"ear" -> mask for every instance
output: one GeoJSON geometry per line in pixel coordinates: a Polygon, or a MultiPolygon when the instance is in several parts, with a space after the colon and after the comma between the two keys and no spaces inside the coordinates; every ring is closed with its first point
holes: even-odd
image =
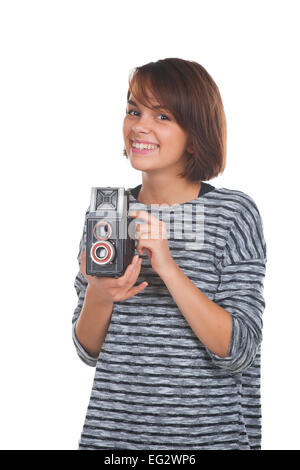
{"type": "Polygon", "coordinates": [[[193,146],[192,145],[188,145],[186,149],[188,153],[193,154],[194,153],[193,146]]]}

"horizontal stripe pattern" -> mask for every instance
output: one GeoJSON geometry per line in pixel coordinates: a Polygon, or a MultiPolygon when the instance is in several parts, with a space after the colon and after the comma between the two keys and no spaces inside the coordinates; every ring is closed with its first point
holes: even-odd
{"type": "MultiPolygon", "coordinates": [[[[169,245],[172,256],[181,269],[207,297],[228,311],[232,317],[232,332],[229,356],[225,358],[218,357],[200,342],[178,308],[162,280],[152,268],[147,256],[143,255],[142,267],[137,285],[146,280],[149,284],[145,290],[124,302],[115,302],[106,338],[98,358],[89,355],[76,338],[75,327],[83,305],[87,282],[79,271],[74,284],[79,299],[72,318],[72,335],[77,354],[84,363],[96,369],[86,416],[79,442],[79,449],[129,449],[133,450],[196,449],[206,450],[241,449],[261,449],[260,367],[262,332],[262,315],[265,308],[263,289],[267,257],[261,216],[254,200],[242,191],[211,187],[210,191],[186,204],[192,216],[183,239],[178,236],[179,219],[173,207],[153,213],[163,221],[168,211],[169,245]],[[199,207],[203,213],[204,241],[200,248],[192,243],[199,207]]],[[[150,207],[139,202],[130,191],[130,210],[145,210],[150,211],[150,207]]],[[[85,224],[79,248],[78,263],[86,242],[85,224]]]]}

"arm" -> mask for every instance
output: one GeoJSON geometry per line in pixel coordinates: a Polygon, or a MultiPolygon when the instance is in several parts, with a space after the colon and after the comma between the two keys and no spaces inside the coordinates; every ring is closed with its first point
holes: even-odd
{"type": "MultiPolygon", "coordinates": [[[[79,271],[75,278],[74,286],[78,297],[78,302],[72,317],[72,338],[79,358],[86,364],[92,367],[95,367],[97,363],[97,358],[99,351],[106,326],[104,318],[107,319],[108,315],[107,307],[104,309],[103,324],[102,322],[103,333],[102,336],[97,326],[92,333],[92,342],[87,339],[88,332],[92,329],[88,325],[89,318],[91,321],[93,326],[95,326],[96,318],[101,317],[100,308],[93,312],[93,297],[89,295],[88,283],[86,279],[79,271]],[[99,343],[98,347],[94,346],[98,336],[99,343]],[[77,330],[77,324],[80,320],[78,331],[77,330]]],[[[85,221],[83,231],[79,246],[79,252],[77,257],[79,265],[81,264],[81,254],[86,245],[86,219],[85,221]]],[[[85,215],[89,212],[89,208],[88,208],[85,215]]]]}
{"type": "Polygon", "coordinates": [[[231,315],[227,311],[211,300],[187,277],[174,260],[164,271],[159,274],[180,310],[198,338],[206,346],[215,354],[221,357],[226,357],[229,353],[232,323],[231,315]]]}
{"type": "Polygon", "coordinates": [[[245,369],[253,362],[262,338],[262,315],[265,305],[263,290],[263,284],[266,266],[266,244],[264,238],[262,221],[254,201],[249,197],[249,206],[235,214],[226,241],[222,258],[218,264],[218,268],[220,275],[220,280],[213,302],[209,299],[193,284],[176,264],[174,260],[159,273],[179,308],[194,332],[206,348],[213,362],[219,367],[224,368],[236,373],[245,369]]]}
{"type": "Polygon", "coordinates": [[[141,261],[135,255],[131,264],[127,266],[124,274],[117,279],[106,277],[88,276],[85,270],[86,250],[86,225],[85,223],[82,239],[81,237],[78,259],[80,270],[75,279],[75,287],[78,297],[78,303],[73,315],[72,324],[72,337],[78,354],[82,361],[91,366],[96,366],[99,354],[106,337],[110,322],[114,303],[125,300],[137,294],[146,288],[147,283],[143,282],[137,286],[135,285],[139,275],[141,266],[141,261]]]}
{"type": "Polygon", "coordinates": [[[100,304],[98,297],[96,299],[91,290],[90,290],[88,285],[86,292],[84,301],[80,315],[76,323],[75,330],[76,338],[89,355],[98,358],[101,348],[106,336],[111,317],[113,306],[113,302],[109,303],[100,304]]]}

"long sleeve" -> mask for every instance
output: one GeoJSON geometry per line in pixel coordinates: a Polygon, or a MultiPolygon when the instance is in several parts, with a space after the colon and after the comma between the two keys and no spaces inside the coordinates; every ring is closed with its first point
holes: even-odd
{"type": "Polygon", "coordinates": [[[214,301],[228,312],[232,318],[232,330],[229,355],[225,358],[218,356],[207,349],[210,356],[215,365],[235,373],[243,371],[252,364],[258,351],[262,338],[262,315],[265,308],[265,301],[263,292],[267,258],[266,245],[264,237],[262,220],[256,204],[251,197],[247,195],[247,203],[235,213],[229,231],[222,258],[218,266],[220,273],[220,281],[215,296],[214,301]]]}
{"type": "MultiPolygon", "coordinates": [[[[95,367],[97,363],[97,358],[89,354],[83,347],[78,340],[75,333],[76,323],[80,315],[82,307],[84,302],[86,289],[88,283],[80,271],[76,274],[74,285],[78,298],[78,302],[73,314],[72,323],[72,338],[78,355],[81,360],[86,364],[92,367],[95,367]]],[[[85,222],[83,232],[80,242],[79,247],[79,253],[77,259],[78,259],[79,267],[80,269],[80,264],[81,252],[86,249],[86,219],[85,222]]],[[[89,207],[85,214],[89,213],[89,207]]]]}

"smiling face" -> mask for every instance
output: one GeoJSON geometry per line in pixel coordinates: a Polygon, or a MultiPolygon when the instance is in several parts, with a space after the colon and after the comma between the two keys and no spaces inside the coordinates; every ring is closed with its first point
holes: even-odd
{"type": "MultiPolygon", "coordinates": [[[[188,156],[186,152],[191,150],[187,143],[187,133],[179,126],[174,117],[169,111],[161,108],[155,109],[151,109],[143,105],[135,98],[133,94],[130,94],[126,109],[126,114],[123,124],[123,134],[126,151],[132,166],[136,169],[143,171],[154,171],[166,169],[178,171],[182,171],[188,156]],[[145,142],[152,146],[151,148],[145,148],[140,146],[140,142],[145,142]],[[152,148],[154,144],[155,148],[152,148]]],[[[159,105],[150,93],[151,105],[159,105]]]]}

